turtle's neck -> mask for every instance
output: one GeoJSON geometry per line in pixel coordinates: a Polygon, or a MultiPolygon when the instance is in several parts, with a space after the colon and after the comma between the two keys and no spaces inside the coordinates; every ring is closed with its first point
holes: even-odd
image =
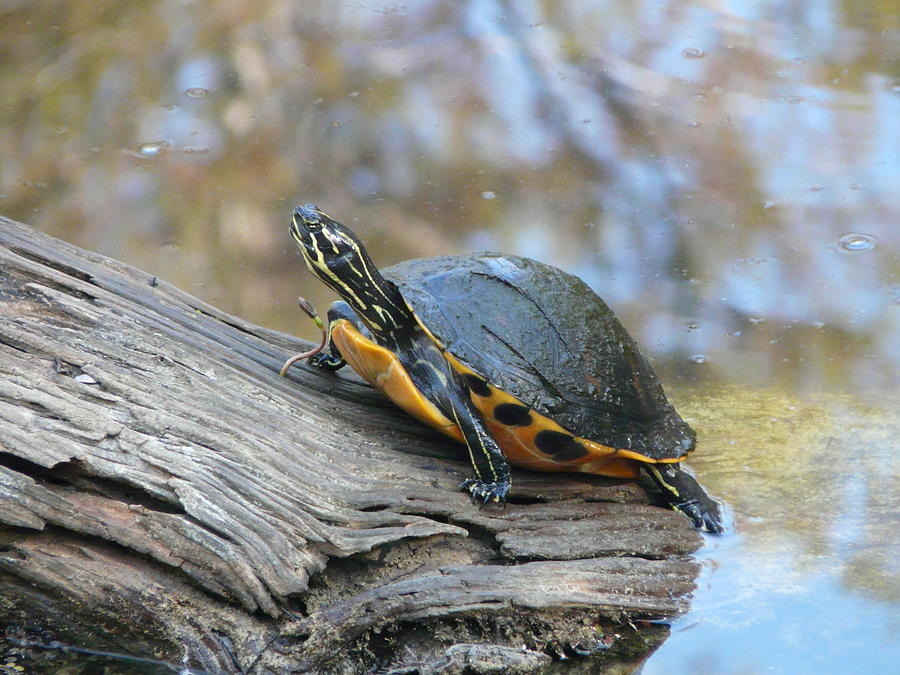
{"type": "Polygon", "coordinates": [[[350,292],[345,291],[341,294],[373,334],[384,339],[393,340],[398,335],[412,330],[418,325],[415,317],[395,284],[385,279],[369,260],[362,260],[362,274],[354,274],[352,278],[346,277],[349,282],[346,287],[350,292]]]}

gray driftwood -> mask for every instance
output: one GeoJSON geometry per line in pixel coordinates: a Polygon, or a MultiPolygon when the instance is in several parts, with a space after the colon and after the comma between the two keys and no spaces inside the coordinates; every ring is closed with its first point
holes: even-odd
{"type": "Polygon", "coordinates": [[[474,507],[457,486],[470,472],[462,451],[407,417],[351,374],[329,375],[299,365],[286,380],[276,374],[285,357],[309,345],[226,314],[142,272],[0,218],[0,620],[10,640],[59,641],[86,649],[112,651],[219,672],[382,672],[387,673],[546,672],[553,658],[594,650],[619,660],[637,659],[664,635],[664,628],[638,621],[683,613],[699,567],[688,556],[702,540],[681,515],[646,504],[644,493],[632,483],[588,477],[517,472],[507,509],[474,507]]]}

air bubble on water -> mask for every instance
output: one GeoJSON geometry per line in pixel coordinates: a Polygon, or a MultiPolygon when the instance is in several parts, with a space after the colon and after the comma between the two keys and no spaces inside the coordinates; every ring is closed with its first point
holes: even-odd
{"type": "Polygon", "coordinates": [[[706,355],[701,354],[697,354],[690,357],[689,361],[696,364],[702,364],[707,363],[708,359],[706,355]]]}
{"type": "Polygon", "coordinates": [[[824,191],[825,187],[819,184],[815,184],[809,187],[810,191],[815,192],[824,191]]]}
{"type": "Polygon", "coordinates": [[[164,152],[170,144],[164,141],[155,141],[141,144],[136,149],[133,154],[139,157],[148,158],[156,157],[164,152]]]}
{"type": "Polygon", "coordinates": [[[754,324],[758,324],[764,322],[766,318],[758,317],[751,317],[748,319],[750,323],[754,324]]]}
{"type": "Polygon", "coordinates": [[[764,202],[763,206],[764,210],[768,210],[773,208],[776,206],[776,202],[774,201],[769,200],[769,201],[764,202]]]}
{"type": "Polygon", "coordinates": [[[702,49],[698,48],[690,47],[682,50],[682,54],[685,58],[694,59],[699,59],[704,57],[705,53],[702,49]]]}
{"type": "Polygon", "coordinates": [[[484,191],[480,194],[483,199],[490,200],[494,199],[497,195],[492,191],[484,191]]]}
{"type": "Polygon", "coordinates": [[[331,125],[334,128],[338,128],[342,126],[342,123],[338,121],[333,121],[332,120],[331,125]]]}
{"type": "Polygon", "coordinates": [[[208,153],[210,149],[206,146],[198,145],[193,145],[189,146],[182,147],[182,152],[188,154],[199,154],[208,153]]]}
{"type": "Polygon", "coordinates": [[[853,183],[850,183],[849,188],[852,190],[857,191],[862,189],[861,185],[855,182],[851,182],[853,183]]]}
{"type": "Polygon", "coordinates": [[[208,95],[209,91],[202,87],[191,87],[184,91],[186,95],[191,98],[202,98],[208,95]]]}
{"type": "Polygon", "coordinates": [[[690,330],[695,330],[699,328],[699,323],[695,321],[690,321],[685,324],[687,329],[690,330]]]}
{"type": "Polygon", "coordinates": [[[702,125],[699,121],[693,120],[688,123],[689,128],[698,128],[702,125]]]}
{"type": "Polygon", "coordinates": [[[870,235],[859,233],[849,233],[842,236],[838,241],[839,251],[850,254],[855,254],[867,252],[873,250],[876,245],[876,238],[870,235]]]}

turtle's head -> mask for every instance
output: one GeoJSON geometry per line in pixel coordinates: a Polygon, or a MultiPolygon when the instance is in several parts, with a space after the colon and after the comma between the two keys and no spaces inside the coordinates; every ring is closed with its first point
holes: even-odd
{"type": "Polygon", "coordinates": [[[369,257],[362,243],[350,229],[330,217],[313,204],[307,204],[294,208],[290,230],[291,235],[296,242],[310,271],[346,300],[374,333],[392,329],[406,321],[406,306],[396,286],[391,282],[383,278],[369,257]]]}
{"type": "Polygon", "coordinates": [[[335,221],[313,204],[300,205],[294,209],[290,231],[291,235],[297,243],[309,268],[326,283],[333,286],[332,280],[335,275],[344,276],[346,267],[353,262],[353,258],[367,255],[362,244],[353,232],[339,222],[335,221]]]}

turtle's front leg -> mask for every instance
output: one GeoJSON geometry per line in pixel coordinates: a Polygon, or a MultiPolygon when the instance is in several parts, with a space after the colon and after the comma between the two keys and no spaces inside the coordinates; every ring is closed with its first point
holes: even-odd
{"type": "Polygon", "coordinates": [[[370,332],[364,327],[356,314],[346,302],[340,301],[334,302],[329,309],[327,316],[327,327],[323,324],[316,311],[310,303],[300,298],[300,308],[312,318],[323,332],[322,342],[317,348],[294,356],[287,360],[281,369],[280,375],[284,376],[291,365],[297,361],[307,359],[311,365],[330,371],[335,371],[347,364],[331,339],[332,330],[335,322],[341,319],[348,320],[362,333],[368,337],[370,332]]]}
{"type": "Polygon", "coordinates": [[[327,335],[324,347],[321,351],[309,358],[309,364],[330,371],[335,371],[345,366],[346,362],[334,343],[332,339],[332,329],[337,321],[343,319],[348,321],[356,327],[366,337],[370,336],[369,332],[362,323],[351,307],[345,301],[336,301],[330,306],[327,316],[328,324],[327,335]]]}
{"type": "Polygon", "coordinates": [[[486,427],[480,413],[471,401],[466,392],[464,396],[455,397],[452,403],[454,419],[464,436],[476,477],[464,480],[460,487],[470,492],[473,500],[485,504],[489,502],[505,503],[511,484],[509,465],[498,444],[486,427]]]}

